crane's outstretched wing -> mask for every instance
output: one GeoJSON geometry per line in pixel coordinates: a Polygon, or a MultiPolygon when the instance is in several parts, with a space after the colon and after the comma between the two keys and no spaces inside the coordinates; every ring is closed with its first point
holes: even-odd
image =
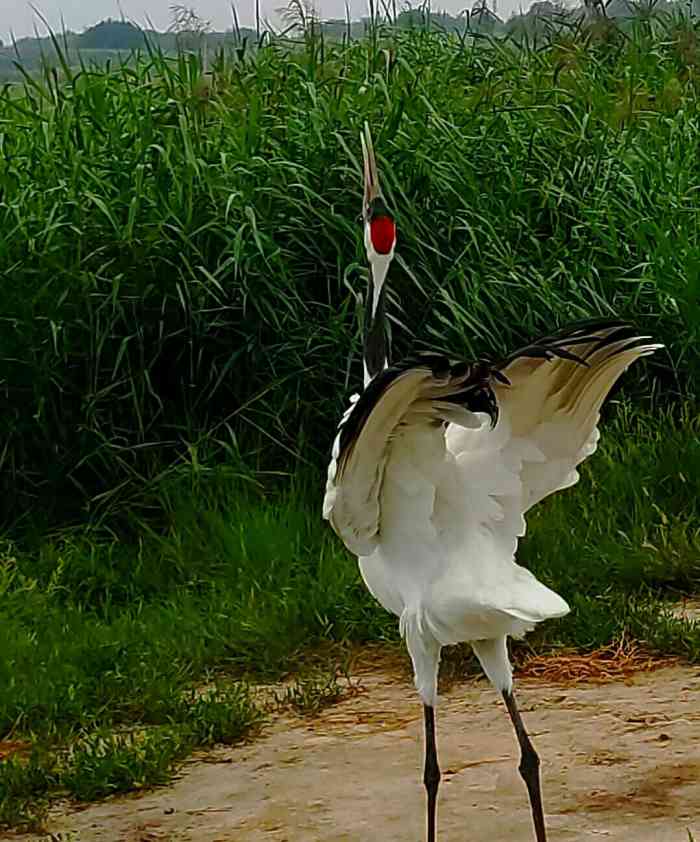
{"type": "Polygon", "coordinates": [[[339,426],[329,467],[323,513],[349,549],[358,555],[369,555],[377,545],[381,519],[380,498],[384,472],[392,440],[400,428],[413,425],[441,427],[450,422],[462,427],[476,427],[482,424],[473,413],[484,412],[496,423],[497,407],[491,384],[496,377],[488,364],[455,363],[438,354],[424,354],[384,370],[371,381],[361,395],[355,397],[339,426]]]}
{"type": "Polygon", "coordinates": [[[554,491],[569,487],[578,481],[577,466],[595,451],[599,437],[598,424],[602,404],[616,382],[632,362],[664,346],[652,342],[631,325],[622,321],[596,320],[567,327],[512,354],[497,365],[510,384],[495,383],[493,387],[504,422],[508,423],[512,450],[520,443],[526,443],[520,475],[522,486],[522,513],[554,491]]]}
{"type": "Polygon", "coordinates": [[[524,532],[524,511],[547,495],[577,482],[576,466],[595,450],[600,406],[619,376],[634,360],[660,348],[623,321],[580,322],[523,348],[498,363],[455,363],[440,355],[424,355],[391,367],[376,377],[345,413],[332,450],[323,513],[348,548],[357,555],[369,555],[378,545],[381,527],[381,490],[392,443],[399,433],[413,427],[447,428],[447,434],[438,436],[462,466],[463,492],[473,491],[469,521],[485,523],[506,520],[510,525],[501,533],[510,548],[524,532]],[[491,425],[483,424],[483,412],[491,418],[491,425]]]}

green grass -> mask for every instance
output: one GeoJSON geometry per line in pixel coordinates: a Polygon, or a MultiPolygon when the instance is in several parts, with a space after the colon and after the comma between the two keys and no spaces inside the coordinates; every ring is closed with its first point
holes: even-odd
{"type": "Polygon", "coordinates": [[[273,710],[284,710],[290,708],[302,716],[312,717],[325,708],[336,703],[350,693],[357,691],[359,685],[352,678],[350,667],[350,659],[347,653],[342,662],[334,664],[329,670],[327,662],[320,670],[318,664],[311,665],[300,674],[295,675],[294,680],[280,688],[273,690],[270,706],[273,710]],[[343,678],[343,684],[339,679],[343,678]]]}
{"type": "Polygon", "coordinates": [[[389,294],[396,353],[427,345],[466,355],[503,352],[556,322],[601,313],[632,317],[669,348],[627,378],[639,396],[654,390],[665,402],[694,391],[698,373],[700,229],[695,191],[697,100],[694,68],[700,55],[691,23],[670,19],[646,30],[641,24],[621,41],[561,35],[548,47],[413,31],[394,34],[379,28],[366,39],[345,44],[312,38],[223,55],[205,78],[197,56],[161,56],[108,70],[64,67],[0,94],[0,128],[4,165],[0,172],[0,271],[7,283],[0,310],[0,381],[3,385],[1,503],[8,523],[38,510],[51,525],[125,507],[124,497],[185,457],[191,445],[241,458],[250,468],[295,472],[301,464],[320,469],[345,395],[362,379],[356,296],[365,289],[359,213],[361,182],[358,135],[365,119],[372,125],[388,200],[398,220],[400,262],[392,269],[389,294]]]}

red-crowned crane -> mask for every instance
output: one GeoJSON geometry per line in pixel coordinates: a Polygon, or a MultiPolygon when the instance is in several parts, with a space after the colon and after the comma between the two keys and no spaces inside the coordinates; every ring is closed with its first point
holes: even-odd
{"type": "Polygon", "coordinates": [[[468,363],[428,352],[389,366],[387,359],[385,323],[385,282],[396,244],[396,226],[382,196],[368,125],[362,140],[364,163],[363,231],[370,272],[364,335],[365,390],[353,399],[339,426],[329,467],[323,513],[349,550],[359,557],[360,572],[368,589],[385,609],[395,614],[413,664],[416,687],[424,706],[425,746],[424,782],[427,792],[427,840],[435,842],[437,793],[440,779],[435,732],[438,670],[442,646],[468,641],[487,676],[505,702],[521,751],[520,771],[528,791],[537,842],[546,842],[538,759],[517,707],[507,646],[508,635],[518,639],[540,622],[569,613],[568,603],[514,561],[519,537],[524,536],[526,511],[550,494],[577,483],[577,466],[597,449],[599,409],[613,385],[632,362],[661,348],[622,320],[594,320],[566,327],[523,348],[500,361],[468,363]]]}

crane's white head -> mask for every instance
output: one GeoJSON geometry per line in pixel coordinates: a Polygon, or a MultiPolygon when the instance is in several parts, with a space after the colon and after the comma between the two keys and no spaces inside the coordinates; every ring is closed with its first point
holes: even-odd
{"type": "Polygon", "coordinates": [[[368,124],[365,123],[361,139],[364,164],[364,190],[362,214],[364,229],[364,239],[373,288],[372,314],[376,311],[380,293],[393,257],[396,243],[396,228],[394,220],[385,203],[379,182],[371,135],[368,124]]]}

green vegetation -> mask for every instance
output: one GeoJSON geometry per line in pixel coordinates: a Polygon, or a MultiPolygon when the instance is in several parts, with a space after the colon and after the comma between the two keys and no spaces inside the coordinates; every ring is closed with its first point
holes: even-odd
{"type": "MultiPolygon", "coordinates": [[[[236,740],[265,715],[245,683],[302,669],[310,646],[397,640],[396,624],[367,595],[355,564],[319,517],[325,465],[335,422],[361,377],[358,297],[363,288],[357,136],[365,118],[371,122],[389,203],[397,214],[400,250],[389,290],[395,354],[429,345],[467,356],[500,353],[553,324],[598,313],[627,315],[669,347],[628,374],[625,394],[608,407],[601,449],[584,467],[580,485],[547,501],[532,514],[520,559],[572,602],[572,615],[542,628],[532,644],[597,647],[627,632],[656,650],[700,660],[700,631],[665,612],[668,599],[697,589],[700,578],[700,434],[695,386],[700,368],[697,82],[700,48],[692,23],[671,17],[661,23],[642,22],[623,40],[612,30],[559,34],[547,48],[413,30],[401,33],[372,29],[365,41],[331,44],[311,32],[294,44],[274,43],[221,56],[206,75],[196,55],[168,58],[161,54],[107,71],[64,66],[0,94],[0,270],[5,280],[0,341],[2,500],[6,539],[0,563],[0,743],[24,746],[0,761],[0,822],[38,821],[46,801],[61,792],[80,800],[162,781],[193,746],[236,740]]],[[[303,678],[277,701],[310,713],[339,696],[336,679],[303,678]]]]}
{"type": "Polygon", "coordinates": [[[680,20],[663,39],[644,33],[624,47],[560,39],[550,50],[532,52],[501,42],[473,44],[419,31],[333,46],[314,38],[293,47],[275,46],[223,60],[205,77],[196,57],[162,58],[109,73],[88,70],[27,81],[25,95],[0,96],[0,124],[17,129],[3,133],[0,265],[10,280],[2,305],[0,375],[7,401],[1,420],[3,513],[8,520],[38,506],[59,521],[118,500],[188,455],[190,448],[225,447],[251,467],[295,471],[300,455],[317,469],[326,459],[330,430],[360,372],[356,295],[362,290],[357,134],[364,118],[371,120],[399,226],[401,265],[392,274],[391,312],[397,321],[396,351],[425,342],[468,354],[503,352],[556,322],[600,312],[630,316],[670,346],[652,363],[662,393],[685,391],[698,369],[698,213],[695,193],[697,108],[693,72],[698,55],[694,31],[680,20]]]}

